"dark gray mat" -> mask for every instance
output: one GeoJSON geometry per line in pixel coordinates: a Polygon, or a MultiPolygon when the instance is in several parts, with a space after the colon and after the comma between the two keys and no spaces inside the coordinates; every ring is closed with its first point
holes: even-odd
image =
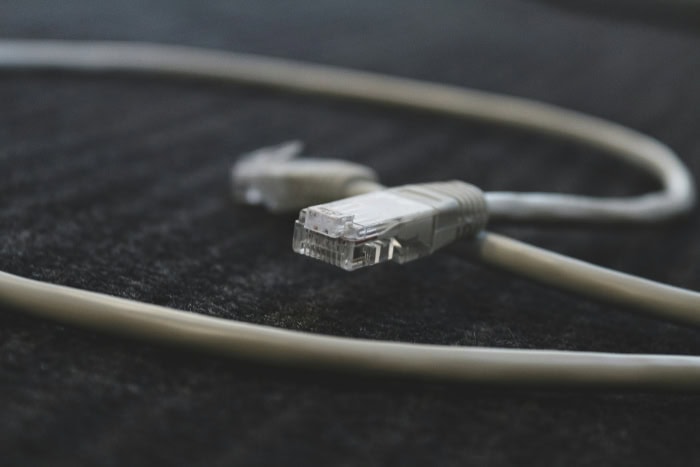
{"type": "MultiPolygon", "coordinates": [[[[233,206],[228,198],[227,168],[240,152],[292,138],[305,139],[312,153],[355,160],[374,166],[388,185],[460,177],[489,189],[547,190],[608,195],[640,193],[656,186],[644,176],[591,151],[527,135],[429,116],[242,88],[117,77],[99,78],[24,73],[0,76],[0,268],[26,276],[213,315],[302,330],[348,336],[446,344],[636,352],[700,354],[698,331],[640,318],[621,309],[560,293],[466,261],[457,247],[404,267],[388,266],[347,274],[291,253],[291,219],[233,206]]],[[[406,382],[365,381],[350,377],[283,371],[166,349],[78,330],[3,310],[0,314],[0,449],[3,465],[512,465],[694,465],[700,460],[699,401],[695,395],[522,392],[406,382]]],[[[695,174],[700,175],[700,37],[687,28],[585,15],[525,1],[245,2],[46,0],[4,0],[0,6],[0,35],[14,37],[147,40],[217,47],[359,68],[536,98],[606,117],[655,135],[676,149],[695,174]]],[[[700,289],[700,221],[693,217],[659,227],[539,226],[494,225],[497,231],[606,266],[685,287],[700,289]]]]}

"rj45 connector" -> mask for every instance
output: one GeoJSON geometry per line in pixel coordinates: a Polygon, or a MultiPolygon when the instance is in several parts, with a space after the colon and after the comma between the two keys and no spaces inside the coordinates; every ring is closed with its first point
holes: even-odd
{"type": "Polygon", "coordinates": [[[295,252],[329,263],[347,270],[353,270],[387,261],[403,263],[425,256],[463,236],[475,235],[484,228],[487,220],[487,207],[482,192],[472,185],[458,181],[410,185],[369,193],[302,209],[295,224],[293,247],[295,252]]]}

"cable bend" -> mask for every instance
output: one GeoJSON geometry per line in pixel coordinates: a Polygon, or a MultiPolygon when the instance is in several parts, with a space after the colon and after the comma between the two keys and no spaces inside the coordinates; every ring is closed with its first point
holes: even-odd
{"type": "Polygon", "coordinates": [[[545,103],[442,84],[429,83],[371,73],[258,56],[180,46],[140,43],[21,40],[0,40],[0,70],[35,69],[93,73],[122,72],[219,81],[261,86],[296,92],[405,108],[517,127],[574,141],[606,152],[646,171],[662,184],[662,191],[637,197],[621,198],[600,198],[561,194],[496,192],[486,194],[493,219],[625,222],[653,222],[666,219],[689,211],[695,203],[695,187],[691,175],[673,151],[653,138],[617,124],[545,103]]]}

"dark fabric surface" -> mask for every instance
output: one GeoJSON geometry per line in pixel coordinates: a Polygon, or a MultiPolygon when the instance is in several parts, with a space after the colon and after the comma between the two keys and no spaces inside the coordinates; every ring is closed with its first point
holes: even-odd
{"type": "Polygon", "coordinates": [[[700,0],[568,0],[564,1],[552,0],[537,0],[562,8],[570,9],[574,11],[596,14],[614,18],[632,19],[639,22],[676,28],[681,28],[697,32],[700,27],[700,0]]]}
{"type": "MultiPolygon", "coordinates": [[[[430,116],[243,88],[120,77],[99,78],[23,73],[0,76],[0,268],[25,276],[212,315],[289,328],[337,335],[429,343],[700,355],[699,332],[643,318],[616,307],[565,294],[466,261],[457,246],[403,267],[389,265],[349,274],[291,253],[291,218],[234,206],[228,198],[227,169],[239,153],[292,138],[305,139],[312,154],[352,159],[374,167],[388,185],[460,177],[486,189],[543,190],[609,195],[633,194],[656,188],[652,180],[594,152],[538,137],[430,116]]],[[[0,465],[14,465],[606,465],[696,465],[700,462],[699,397],[691,394],[601,393],[508,390],[374,380],[267,368],[120,339],[59,325],[5,309],[0,312],[0,465]]],[[[5,0],[0,3],[0,35],[14,37],[147,40],[207,46],[334,64],[532,97],[609,118],[656,136],[677,150],[696,175],[700,175],[700,36],[690,30],[578,13],[525,1],[245,2],[162,0],[5,0]]],[[[494,230],[606,266],[685,287],[700,289],[700,223],[695,213],[686,220],[653,227],[494,225],[494,230]]]]}

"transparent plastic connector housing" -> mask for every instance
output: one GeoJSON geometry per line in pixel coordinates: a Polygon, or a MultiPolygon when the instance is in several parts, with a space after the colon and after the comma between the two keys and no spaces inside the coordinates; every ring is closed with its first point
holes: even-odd
{"type": "Polygon", "coordinates": [[[425,256],[463,236],[475,235],[484,228],[488,217],[486,205],[483,194],[477,187],[459,181],[404,186],[352,197],[303,209],[295,223],[293,246],[295,252],[335,265],[349,271],[387,261],[403,263],[425,256]]]}

